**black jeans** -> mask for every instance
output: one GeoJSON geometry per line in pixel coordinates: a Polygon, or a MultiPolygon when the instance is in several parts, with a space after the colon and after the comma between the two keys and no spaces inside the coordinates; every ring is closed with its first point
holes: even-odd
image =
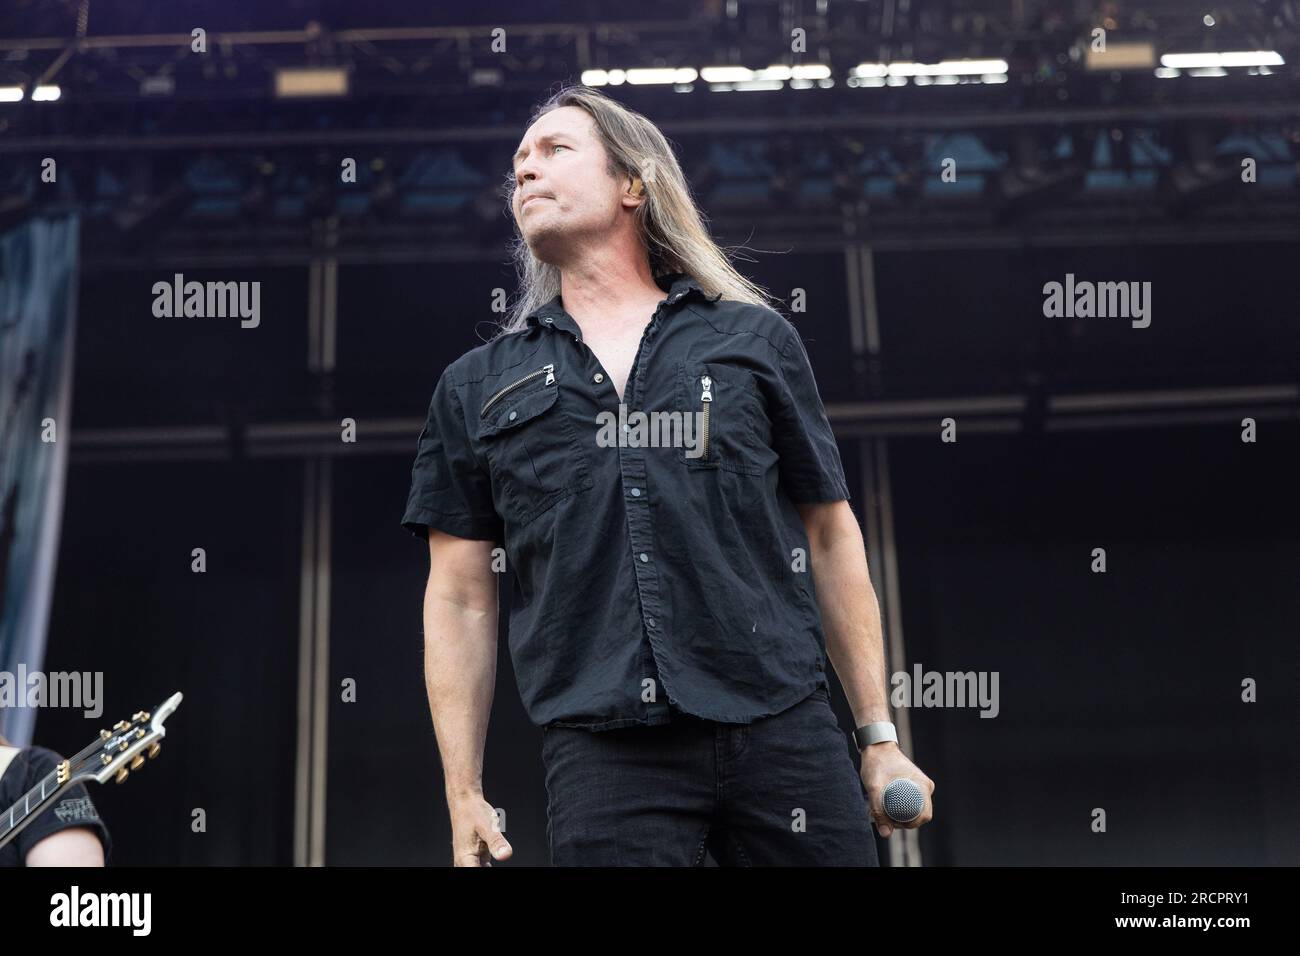
{"type": "Polygon", "coordinates": [[[544,729],[543,751],[548,799],[548,836],[553,865],[636,866],[701,865],[707,848],[720,865],[816,865],[879,866],[867,798],[851,756],[848,736],[839,727],[824,687],[784,712],[743,725],[707,721],[673,710],[670,724],[599,731],[557,727],[544,729]]]}

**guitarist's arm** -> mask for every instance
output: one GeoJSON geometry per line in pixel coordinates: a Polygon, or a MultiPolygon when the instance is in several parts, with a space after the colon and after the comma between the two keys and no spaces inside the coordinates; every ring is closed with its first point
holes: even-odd
{"type": "MultiPolygon", "coordinates": [[[[105,866],[111,841],[108,831],[83,784],[77,783],[63,790],[50,806],[36,814],[0,851],[0,866],[105,866]]],[[[21,817],[24,796],[64,762],[56,751],[34,745],[26,748],[0,747],[0,763],[7,766],[0,774],[0,814],[12,803],[16,812],[21,817]]]]}
{"type": "Polygon", "coordinates": [[[59,831],[42,839],[28,850],[25,859],[25,865],[29,867],[103,867],[105,863],[103,847],[95,831],[88,827],[74,827],[59,831]]]}

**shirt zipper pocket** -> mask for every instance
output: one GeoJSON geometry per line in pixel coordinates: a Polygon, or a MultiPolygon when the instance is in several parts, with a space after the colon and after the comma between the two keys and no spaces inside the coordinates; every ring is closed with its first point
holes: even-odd
{"type": "Polygon", "coordinates": [[[549,363],[499,390],[490,397],[481,410],[480,417],[486,417],[490,408],[506,395],[542,374],[546,374],[545,384],[550,385],[555,382],[554,363],[549,363]]]}
{"type": "Polygon", "coordinates": [[[702,419],[702,449],[701,460],[707,460],[709,443],[709,418],[710,406],[713,401],[713,396],[711,390],[712,380],[710,376],[704,374],[701,378],[702,393],[701,397],[702,419]]]}

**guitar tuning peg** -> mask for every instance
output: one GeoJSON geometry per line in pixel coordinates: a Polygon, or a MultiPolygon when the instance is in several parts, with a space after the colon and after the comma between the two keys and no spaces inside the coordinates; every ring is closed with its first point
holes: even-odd
{"type": "Polygon", "coordinates": [[[128,769],[124,767],[118,771],[115,779],[118,784],[124,783],[129,775],[128,769]]]}
{"type": "Polygon", "coordinates": [[[143,720],[147,720],[149,716],[147,712],[141,711],[133,715],[132,720],[134,722],[143,720]]]}
{"type": "Polygon", "coordinates": [[[113,729],[116,731],[121,731],[126,729],[130,726],[128,722],[123,720],[115,724],[113,729]]]}
{"type": "Polygon", "coordinates": [[[148,755],[150,759],[156,758],[161,749],[161,744],[156,742],[148,748],[148,755]]]}
{"type": "Polygon", "coordinates": [[[137,770],[144,764],[145,760],[144,756],[137,754],[133,759],[130,766],[130,770],[137,770]]]}
{"type": "Polygon", "coordinates": [[[112,736],[110,731],[102,729],[99,732],[101,739],[107,740],[112,736]]]}

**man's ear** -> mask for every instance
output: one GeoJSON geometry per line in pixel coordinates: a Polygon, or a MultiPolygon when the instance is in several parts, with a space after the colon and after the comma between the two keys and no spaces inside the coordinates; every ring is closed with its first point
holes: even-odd
{"type": "Polygon", "coordinates": [[[644,185],[640,177],[632,176],[630,192],[634,196],[641,197],[644,195],[645,191],[644,185]]]}

